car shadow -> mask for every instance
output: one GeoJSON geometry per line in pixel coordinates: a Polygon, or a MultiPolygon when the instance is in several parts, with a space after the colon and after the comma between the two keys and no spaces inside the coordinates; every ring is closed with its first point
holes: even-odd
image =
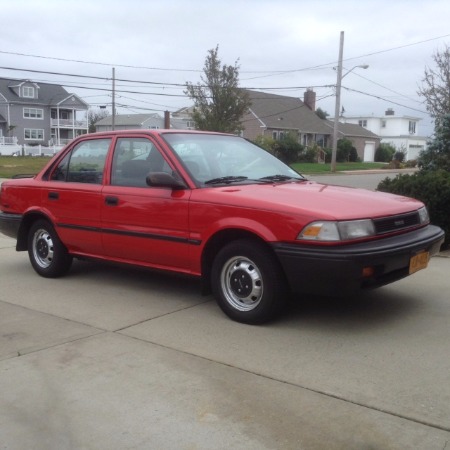
{"type": "Polygon", "coordinates": [[[191,297],[197,294],[200,302],[205,301],[206,297],[202,297],[201,293],[200,280],[194,277],[147,269],[136,266],[123,265],[101,261],[75,260],[69,272],[66,277],[74,277],[91,278],[107,282],[109,286],[115,286],[124,288],[128,286],[155,291],[167,292],[176,295],[187,295],[191,297]]]}
{"type": "MultiPolygon", "coordinates": [[[[369,291],[362,291],[353,296],[341,298],[336,297],[310,296],[292,295],[286,309],[282,315],[263,326],[274,327],[312,327],[319,328],[323,327],[356,332],[365,331],[369,328],[378,327],[403,318],[414,313],[422,307],[423,299],[402,293],[397,289],[387,286],[369,291]]],[[[75,260],[67,277],[76,277],[100,280],[113,287],[147,289],[152,292],[162,292],[177,296],[186,296],[200,303],[214,300],[212,295],[202,296],[201,291],[201,284],[199,279],[181,275],[103,262],[83,261],[75,260]]]]}
{"type": "Polygon", "coordinates": [[[369,291],[362,291],[352,296],[346,297],[293,296],[285,313],[278,319],[285,324],[291,324],[298,327],[306,324],[330,328],[352,330],[356,332],[365,330],[405,318],[422,308],[423,299],[402,293],[387,286],[369,291]]]}

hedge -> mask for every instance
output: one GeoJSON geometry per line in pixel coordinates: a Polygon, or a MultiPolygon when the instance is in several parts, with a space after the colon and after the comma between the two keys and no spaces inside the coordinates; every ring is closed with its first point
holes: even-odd
{"type": "Polygon", "coordinates": [[[380,182],[377,189],[380,191],[393,193],[417,199],[425,203],[428,209],[432,223],[439,226],[445,231],[446,235],[444,245],[446,248],[450,246],[450,172],[446,171],[437,171],[419,172],[412,175],[399,175],[394,178],[386,178],[380,182]]]}

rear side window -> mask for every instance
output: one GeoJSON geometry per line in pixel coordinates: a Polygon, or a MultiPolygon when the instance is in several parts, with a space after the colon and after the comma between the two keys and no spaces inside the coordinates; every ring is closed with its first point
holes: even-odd
{"type": "Polygon", "coordinates": [[[51,180],[59,181],[102,184],[105,163],[111,139],[95,139],[81,142],[72,149],[60,162],[51,175],[51,180]]]}

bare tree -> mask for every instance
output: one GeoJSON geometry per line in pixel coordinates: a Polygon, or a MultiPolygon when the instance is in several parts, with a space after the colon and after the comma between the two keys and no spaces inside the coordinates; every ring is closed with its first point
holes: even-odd
{"type": "Polygon", "coordinates": [[[102,119],[108,116],[109,116],[109,112],[105,109],[90,109],[88,112],[88,129],[90,133],[92,133],[96,131],[95,124],[102,119]]]}
{"type": "Polygon", "coordinates": [[[436,51],[433,56],[433,59],[436,64],[436,68],[425,68],[424,78],[422,81],[422,85],[417,94],[424,97],[427,110],[438,124],[445,115],[450,113],[450,47],[446,45],[444,50],[440,52],[436,51]]]}

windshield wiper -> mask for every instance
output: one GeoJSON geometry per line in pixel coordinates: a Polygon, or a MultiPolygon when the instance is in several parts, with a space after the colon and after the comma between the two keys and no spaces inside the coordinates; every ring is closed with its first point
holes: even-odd
{"type": "Polygon", "coordinates": [[[258,179],[261,181],[266,181],[270,182],[275,181],[275,182],[279,181],[298,180],[304,180],[304,178],[301,178],[284,175],[279,174],[275,174],[277,175],[266,176],[258,179]]]}
{"type": "Polygon", "coordinates": [[[243,181],[248,179],[248,177],[244,176],[223,176],[225,177],[221,177],[210,179],[212,180],[205,181],[205,184],[230,184],[230,183],[243,181]]]}

